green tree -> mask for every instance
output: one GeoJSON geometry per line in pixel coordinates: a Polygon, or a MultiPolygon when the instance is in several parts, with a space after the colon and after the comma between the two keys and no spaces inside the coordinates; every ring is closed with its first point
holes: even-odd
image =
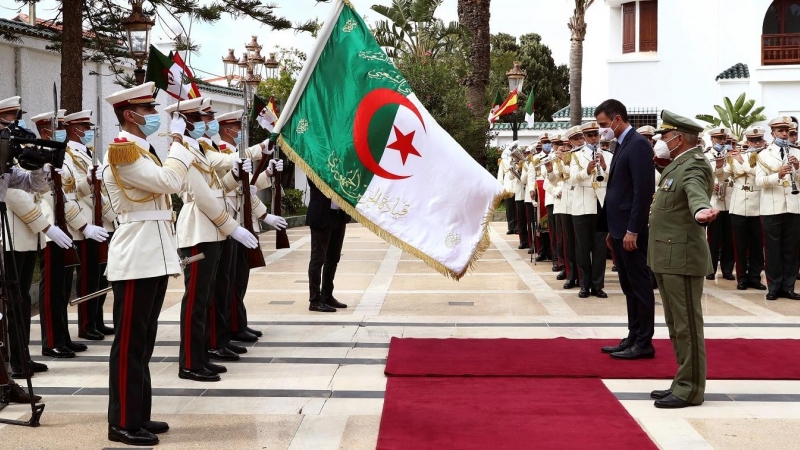
{"type": "Polygon", "coordinates": [[[434,17],[436,9],[442,4],[442,0],[393,0],[390,7],[382,5],[373,5],[371,9],[386,18],[377,22],[372,30],[377,42],[387,53],[392,58],[413,56],[417,57],[436,56],[443,51],[452,51],[459,46],[463,32],[456,21],[446,25],[441,20],[434,17]]]}
{"type": "Polygon", "coordinates": [[[754,109],[755,103],[755,99],[746,100],[746,93],[742,93],[734,103],[728,97],[724,97],[723,101],[724,107],[719,105],[714,106],[718,116],[703,114],[695,116],[697,119],[709,123],[708,129],[721,126],[728,128],[737,138],[737,140],[741,140],[746,130],[757,122],[765,121],[767,119],[765,115],[761,114],[765,107],[759,107],[754,109]]]}
{"type": "MultiPolygon", "coordinates": [[[[461,24],[468,30],[470,35],[469,46],[469,54],[470,72],[465,81],[468,91],[469,102],[476,106],[483,106],[487,104],[486,88],[490,79],[491,60],[490,55],[490,0],[458,0],[458,17],[461,24]]],[[[477,116],[483,115],[481,110],[475,109],[477,116]]]]}
{"type": "Polygon", "coordinates": [[[593,4],[594,0],[574,0],[575,4],[574,12],[568,23],[568,27],[571,33],[571,42],[569,66],[570,70],[569,75],[570,113],[571,125],[580,125],[582,122],[582,102],[581,104],[582,84],[583,42],[585,39],[587,28],[585,20],[586,10],[593,4]]]}

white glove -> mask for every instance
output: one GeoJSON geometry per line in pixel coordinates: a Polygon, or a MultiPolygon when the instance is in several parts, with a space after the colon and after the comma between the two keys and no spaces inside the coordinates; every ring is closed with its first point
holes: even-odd
{"type": "Polygon", "coordinates": [[[42,170],[44,173],[49,175],[51,171],[51,167],[52,167],[50,163],[45,163],[42,168],[42,170]]]}
{"type": "MultiPolygon", "coordinates": [[[[251,159],[247,158],[242,163],[244,171],[248,173],[248,174],[252,174],[253,170],[252,161],[251,159]]],[[[239,160],[240,162],[243,160],[239,160]]]]}
{"type": "Polygon", "coordinates": [[[246,247],[250,249],[254,249],[258,247],[258,239],[251,233],[244,228],[240,226],[238,226],[231,235],[231,237],[246,247]]]}
{"type": "Polygon", "coordinates": [[[104,228],[96,226],[92,224],[87,224],[83,231],[86,238],[94,240],[98,242],[105,242],[109,236],[107,231],[104,228]]]}
{"type": "Polygon", "coordinates": [[[251,196],[257,195],[256,194],[258,190],[258,187],[253,185],[250,185],[250,190],[251,196]]]}
{"type": "Polygon", "coordinates": [[[58,245],[60,247],[64,249],[69,249],[72,245],[72,239],[68,236],[58,227],[54,225],[50,225],[46,231],[44,231],[45,235],[58,245]]]}
{"type": "Polygon", "coordinates": [[[64,170],[63,168],[57,168],[56,167],[55,172],[58,174],[62,176],[63,176],[64,170]]]}
{"type": "Polygon", "coordinates": [[[287,228],[288,224],[286,220],[283,217],[270,214],[267,214],[266,219],[265,217],[264,222],[278,230],[281,230],[287,228]]]}
{"type": "Polygon", "coordinates": [[[274,171],[277,170],[278,172],[282,172],[284,167],[283,162],[281,159],[272,159],[274,160],[270,160],[267,170],[267,172],[269,176],[273,175],[274,171]]]}
{"type": "Polygon", "coordinates": [[[170,124],[170,134],[175,135],[173,134],[184,135],[186,128],[186,123],[182,116],[176,112],[174,112],[170,124]]]}
{"type": "Polygon", "coordinates": [[[274,147],[270,149],[270,143],[269,139],[266,139],[262,144],[262,154],[268,156],[274,153],[274,147]]]}

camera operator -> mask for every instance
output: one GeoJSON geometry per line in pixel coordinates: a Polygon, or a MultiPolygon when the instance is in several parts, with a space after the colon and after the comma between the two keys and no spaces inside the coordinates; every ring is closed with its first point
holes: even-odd
{"type": "MultiPolygon", "coordinates": [[[[20,147],[16,156],[18,163],[30,170],[22,169],[16,165],[11,165],[11,161],[2,161],[2,167],[8,167],[5,173],[0,174],[0,202],[6,202],[8,189],[12,189],[11,195],[12,199],[16,197],[16,191],[35,193],[45,192],[48,188],[44,167],[44,158],[33,149],[20,147]]],[[[3,147],[11,148],[13,145],[11,141],[12,137],[23,135],[29,138],[36,136],[25,128],[25,122],[21,118],[21,98],[17,96],[0,101],[0,137],[3,147]]],[[[12,352],[17,352],[25,344],[17,342],[17,327],[21,326],[25,341],[29,339],[30,299],[27,290],[23,290],[22,300],[23,304],[20,313],[23,317],[23,323],[17,324],[8,317],[3,318],[9,326],[10,336],[2,335],[0,339],[9,344],[5,347],[8,354],[3,356],[14,358],[14,363],[21,366],[20,355],[12,352]],[[8,340],[12,335],[14,340],[8,340]],[[28,300],[25,306],[26,295],[28,300]]],[[[4,398],[13,403],[30,403],[30,398],[27,391],[12,381],[7,386],[1,387],[4,391],[0,397],[4,398]]],[[[46,370],[46,366],[31,366],[32,370],[40,369],[46,370]]],[[[12,255],[8,252],[4,252],[7,262],[12,255]]],[[[42,397],[34,396],[36,402],[40,401],[42,397]]],[[[9,242],[5,242],[6,249],[10,248],[9,242]]],[[[1,371],[6,371],[5,362],[1,371]]],[[[13,247],[13,236],[10,243],[13,247]]]]}

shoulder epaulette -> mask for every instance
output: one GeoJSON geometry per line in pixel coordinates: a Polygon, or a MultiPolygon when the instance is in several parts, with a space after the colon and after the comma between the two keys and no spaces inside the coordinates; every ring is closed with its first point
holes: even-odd
{"type": "Polygon", "coordinates": [[[108,163],[113,165],[130,164],[136,161],[142,155],[137,145],[133,142],[117,138],[109,146],[107,158],[108,163]]]}
{"type": "Polygon", "coordinates": [[[225,154],[231,154],[232,152],[232,151],[228,146],[227,144],[223,142],[219,146],[220,151],[225,154]]]}
{"type": "Polygon", "coordinates": [[[706,158],[704,156],[695,154],[694,157],[697,160],[705,160],[706,158]]]}
{"type": "Polygon", "coordinates": [[[204,141],[200,140],[197,142],[199,143],[202,150],[206,152],[210,151],[213,152],[217,152],[217,149],[216,149],[211,145],[204,141]]]}

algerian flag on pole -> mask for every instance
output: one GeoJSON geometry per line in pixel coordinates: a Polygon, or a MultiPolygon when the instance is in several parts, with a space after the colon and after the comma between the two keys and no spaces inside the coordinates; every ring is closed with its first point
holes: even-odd
{"type": "Polygon", "coordinates": [[[274,99],[271,97],[268,103],[259,97],[254,95],[253,103],[250,114],[251,119],[255,119],[261,127],[271,133],[273,132],[276,123],[278,119],[277,114],[277,109],[274,102],[274,99]]]}
{"type": "Polygon", "coordinates": [[[280,146],[322,192],[363,225],[391,244],[415,255],[446,276],[459,279],[490,244],[488,223],[495,206],[507,195],[496,179],[472,159],[456,141],[438,125],[411,90],[407,82],[375,40],[368,27],[347,0],[337,0],[299,77],[276,126],[280,146]]]}
{"type": "Polygon", "coordinates": [[[185,100],[199,97],[201,94],[194,80],[194,76],[189,68],[184,62],[179,53],[171,53],[168,57],[151,45],[148,58],[147,71],[145,79],[146,82],[153,81],[156,87],[165,91],[173,97],[179,100],[185,100]]]}
{"type": "Polygon", "coordinates": [[[502,102],[502,97],[500,92],[498,91],[492,104],[488,118],[489,124],[493,123],[498,119],[494,115],[499,108],[502,102]]]}
{"type": "Polygon", "coordinates": [[[525,120],[528,124],[528,128],[533,128],[535,122],[534,115],[534,92],[532,88],[528,97],[524,111],[525,111],[525,120]]]}

